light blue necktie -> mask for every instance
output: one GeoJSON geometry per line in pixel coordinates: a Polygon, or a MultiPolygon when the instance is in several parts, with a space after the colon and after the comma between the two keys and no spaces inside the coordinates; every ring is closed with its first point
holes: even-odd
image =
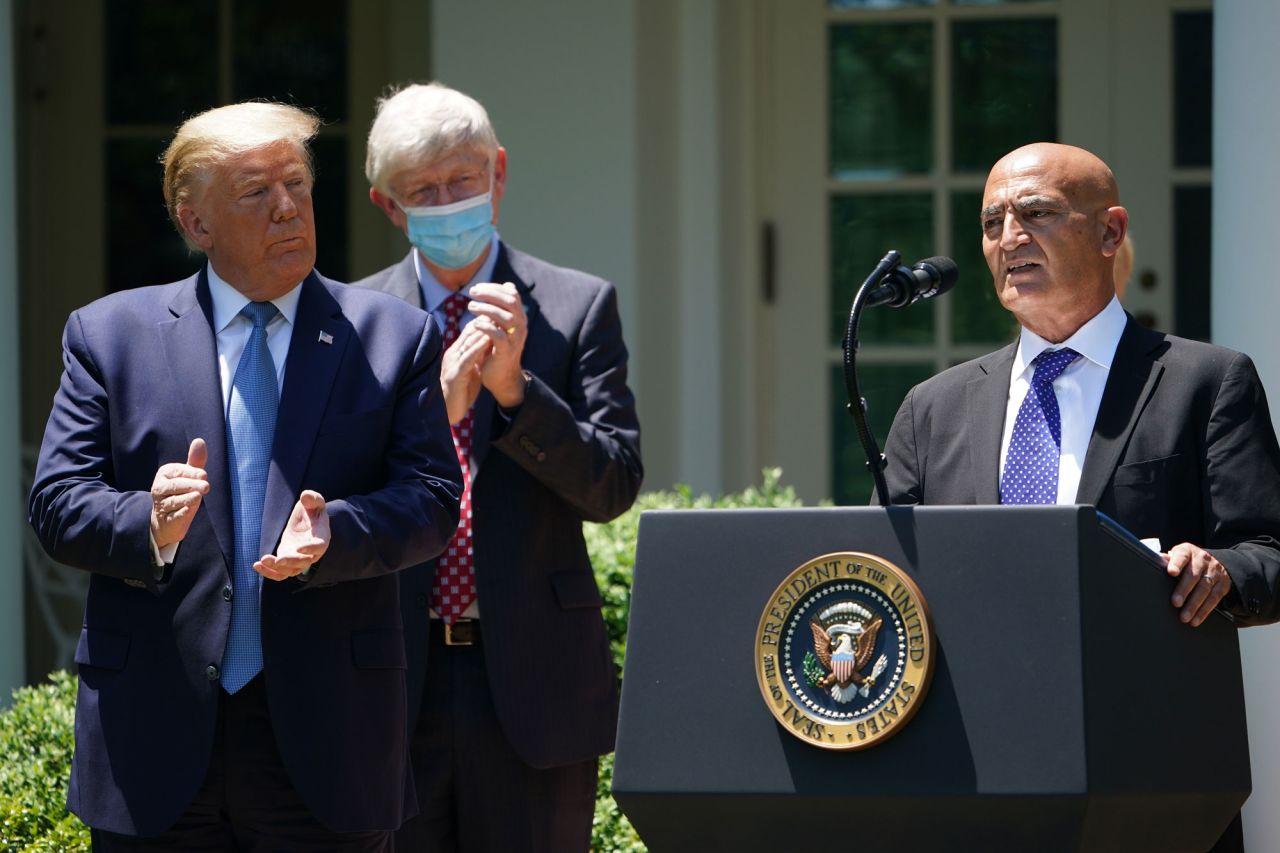
{"type": "Polygon", "coordinates": [[[252,322],[253,326],[233,379],[228,406],[226,431],[235,535],[231,625],[223,655],[221,682],[227,693],[235,693],[251,680],[263,667],[260,627],[260,577],[251,567],[260,556],[260,539],[266,484],[279,398],[276,369],[267,344],[266,326],[279,312],[271,302],[250,302],[239,312],[252,322]]]}
{"type": "Polygon", "coordinates": [[[1057,500],[1061,439],[1061,414],[1052,382],[1080,355],[1072,349],[1064,348],[1056,351],[1043,350],[1031,363],[1035,368],[1030,387],[1016,415],[1000,486],[1001,504],[1055,504],[1057,500]]]}

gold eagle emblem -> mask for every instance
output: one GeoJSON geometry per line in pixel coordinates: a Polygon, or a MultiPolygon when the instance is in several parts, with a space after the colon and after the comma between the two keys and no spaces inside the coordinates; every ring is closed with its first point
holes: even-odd
{"type": "Polygon", "coordinates": [[[887,664],[887,657],[882,653],[869,673],[863,673],[873,658],[877,636],[882,625],[882,618],[859,604],[852,602],[843,602],[827,608],[809,622],[814,642],[814,653],[825,673],[814,682],[815,687],[830,690],[833,698],[842,703],[848,702],[858,695],[866,697],[887,664]]]}

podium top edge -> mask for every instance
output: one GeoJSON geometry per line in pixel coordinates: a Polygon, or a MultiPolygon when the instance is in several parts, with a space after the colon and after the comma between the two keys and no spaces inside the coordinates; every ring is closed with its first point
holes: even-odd
{"type": "Polygon", "coordinates": [[[879,514],[887,511],[891,513],[930,514],[944,512],[982,513],[997,512],[1003,513],[1058,514],[1066,516],[1075,516],[1083,513],[1105,519],[1105,515],[1098,513],[1095,506],[1088,504],[1060,505],[1008,505],[989,504],[985,505],[896,505],[888,507],[868,506],[747,507],[729,508],[659,508],[642,510],[640,517],[700,514],[801,514],[805,513],[860,514],[879,514]]]}

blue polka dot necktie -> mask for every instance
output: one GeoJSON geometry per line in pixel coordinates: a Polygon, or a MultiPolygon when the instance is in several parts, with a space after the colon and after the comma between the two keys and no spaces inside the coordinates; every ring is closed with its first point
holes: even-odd
{"type": "Polygon", "coordinates": [[[1044,350],[1031,362],[1035,369],[1030,386],[1015,418],[1000,486],[1001,504],[1053,504],[1057,503],[1058,475],[1061,447],[1061,414],[1052,382],[1080,355],[1068,347],[1054,351],[1044,350]]]}
{"type": "Polygon", "coordinates": [[[235,534],[231,625],[224,651],[221,682],[227,693],[235,693],[251,680],[263,667],[260,627],[260,577],[251,567],[260,556],[260,539],[266,484],[279,398],[276,369],[267,345],[266,326],[279,312],[271,302],[249,302],[240,313],[251,321],[253,326],[235,372],[228,403],[226,436],[235,534]]]}

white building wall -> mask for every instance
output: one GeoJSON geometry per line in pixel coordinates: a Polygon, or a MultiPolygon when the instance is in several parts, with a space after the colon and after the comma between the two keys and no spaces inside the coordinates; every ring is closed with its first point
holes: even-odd
{"type": "MultiPolygon", "coordinates": [[[[15,136],[15,85],[12,61],[0,63],[0,409],[8,414],[0,420],[0,524],[0,541],[5,552],[0,557],[0,707],[7,706],[12,689],[24,683],[24,647],[23,521],[25,517],[25,496],[20,493],[21,473],[20,418],[16,415],[21,409],[19,370],[18,292],[15,136]]],[[[14,53],[12,20],[13,14],[10,0],[0,0],[0,57],[12,57],[14,53]]]]}
{"type": "Polygon", "coordinates": [[[618,286],[625,323],[635,314],[635,209],[636,87],[634,15],[632,0],[601,3],[590,0],[552,0],[536,3],[513,3],[502,0],[436,0],[432,3],[431,62],[434,78],[472,96],[486,107],[508,156],[508,180],[498,228],[512,244],[554,263],[577,268],[608,278],[618,286]]]}
{"type": "MultiPolygon", "coordinates": [[[[1267,388],[1273,421],[1280,406],[1280,350],[1275,329],[1280,319],[1280,295],[1268,259],[1280,228],[1273,202],[1280,194],[1280,162],[1275,154],[1280,134],[1280,102],[1274,95],[1274,84],[1280,80],[1280,52],[1275,51],[1274,36],[1280,29],[1280,4],[1272,0],[1231,0],[1214,4],[1214,148],[1212,317],[1214,341],[1247,352],[1254,360],[1267,388]]],[[[1253,793],[1244,810],[1245,843],[1249,851],[1280,851],[1280,691],[1280,626],[1244,629],[1240,633],[1248,711],[1253,793]]]]}
{"type": "Polygon", "coordinates": [[[486,106],[508,155],[509,175],[498,228],[506,240],[547,260],[603,276],[617,286],[630,359],[630,382],[639,402],[646,489],[670,488],[677,480],[711,493],[723,489],[721,252],[717,64],[717,5],[699,0],[552,0],[515,4],[506,0],[436,0],[432,4],[431,68],[435,78],[475,97],[486,106]]]}

